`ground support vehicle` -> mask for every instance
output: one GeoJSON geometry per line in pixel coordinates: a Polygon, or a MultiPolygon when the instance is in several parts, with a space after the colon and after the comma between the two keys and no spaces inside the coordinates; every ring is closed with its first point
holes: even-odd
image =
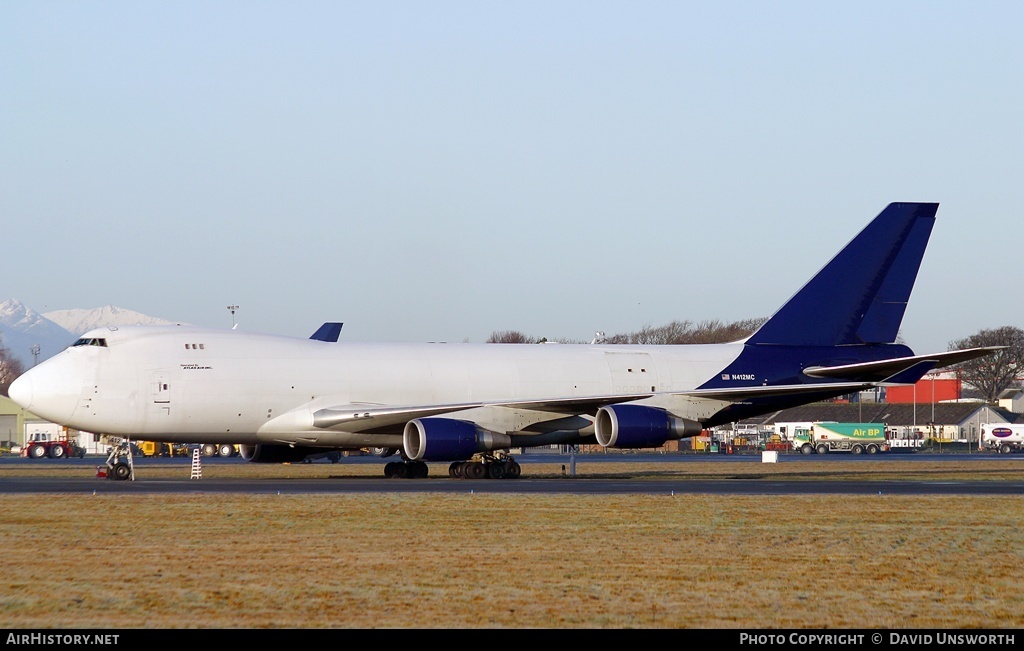
{"type": "Polygon", "coordinates": [[[795,431],[792,441],[793,450],[806,454],[825,454],[831,452],[848,452],[854,454],[872,454],[889,451],[888,441],[885,437],[885,423],[829,423],[819,422],[811,424],[807,429],[800,428],[795,431]]]}
{"type": "Polygon", "coordinates": [[[191,452],[188,446],[184,444],[161,443],[150,441],[140,441],[137,446],[143,456],[150,457],[185,457],[190,456],[191,452]]]}
{"type": "Polygon", "coordinates": [[[63,430],[59,433],[55,434],[39,431],[31,433],[28,440],[21,450],[21,456],[35,459],[47,457],[55,459],[75,457],[83,458],[85,454],[85,449],[79,445],[76,441],[68,436],[67,430],[63,430]]]}
{"type": "Polygon", "coordinates": [[[983,449],[1005,454],[1024,451],[1024,424],[1008,424],[1004,423],[994,424],[985,423],[981,425],[980,445],[983,449]]]}

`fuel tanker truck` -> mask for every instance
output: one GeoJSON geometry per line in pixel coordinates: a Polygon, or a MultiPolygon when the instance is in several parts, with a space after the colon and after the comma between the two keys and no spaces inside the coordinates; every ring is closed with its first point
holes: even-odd
{"type": "Polygon", "coordinates": [[[886,427],[884,423],[850,423],[814,422],[808,428],[795,428],[792,440],[792,449],[805,454],[823,454],[833,452],[846,452],[854,454],[873,454],[889,451],[889,446],[885,435],[886,427]]]}

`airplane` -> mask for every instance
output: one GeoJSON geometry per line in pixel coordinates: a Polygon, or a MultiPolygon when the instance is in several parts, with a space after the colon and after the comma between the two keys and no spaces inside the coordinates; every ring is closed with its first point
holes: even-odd
{"type": "Polygon", "coordinates": [[[998,346],[918,355],[896,339],[933,225],[938,203],[891,203],[749,337],[729,343],[692,345],[397,343],[338,342],[341,323],[325,323],[310,339],[189,326],[113,326],[91,330],[62,352],[22,374],[9,386],[9,398],[38,417],[79,430],[170,443],[235,443],[246,460],[259,463],[297,462],[317,453],[373,448],[382,456],[401,455],[383,468],[386,477],[426,478],[429,462],[448,462],[451,478],[518,478],[522,471],[511,449],[562,444],[595,444],[614,449],[652,448],[742,419],[879,386],[916,383],[928,371],[992,353],[998,346]]]}

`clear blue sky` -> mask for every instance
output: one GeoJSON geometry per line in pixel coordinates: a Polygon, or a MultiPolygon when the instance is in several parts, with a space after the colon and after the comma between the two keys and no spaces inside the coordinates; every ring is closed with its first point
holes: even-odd
{"type": "Polygon", "coordinates": [[[343,339],[355,341],[484,341],[493,330],[517,329],[533,336],[589,340],[595,331],[628,332],[673,321],[767,317],[890,201],[939,201],[938,219],[903,326],[903,339],[918,352],[931,352],[985,327],[1024,326],[1024,301],[1020,301],[1024,120],[1024,2],[530,2],[190,2],[59,2],[12,0],[0,4],[0,198],[4,243],[1,297],[18,299],[39,311],[111,305],[197,325],[231,326],[230,304],[242,329],[307,336],[324,320],[344,320],[343,339]]]}

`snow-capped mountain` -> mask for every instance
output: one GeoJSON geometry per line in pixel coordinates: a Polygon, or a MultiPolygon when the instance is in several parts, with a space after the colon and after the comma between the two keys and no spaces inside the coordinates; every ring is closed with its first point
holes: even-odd
{"type": "Polygon", "coordinates": [[[0,344],[19,360],[26,369],[58,353],[76,340],[80,334],[97,327],[113,325],[155,324],[169,324],[173,322],[112,306],[89,309],[79,309],[52,311],[41,315],[14,298],[0,301],[0,344]]]}
{"type": "Polygon", "coordinates": [[[0,302],[0,343],[16,358],[21,362],[24,368],[31,368],[36,361],[41,361],[61,351],[76,339],[76,335],[16,300],[10,299],[0,302]]]}
{"type": "Polygon", "coordinates": [[[129,325],[168,325],[174,322],[110,305],[92,309],[77,309],[61,310],[46,312],[42,316],[73,333],[81,334],[97,327],[129,325]]]}

